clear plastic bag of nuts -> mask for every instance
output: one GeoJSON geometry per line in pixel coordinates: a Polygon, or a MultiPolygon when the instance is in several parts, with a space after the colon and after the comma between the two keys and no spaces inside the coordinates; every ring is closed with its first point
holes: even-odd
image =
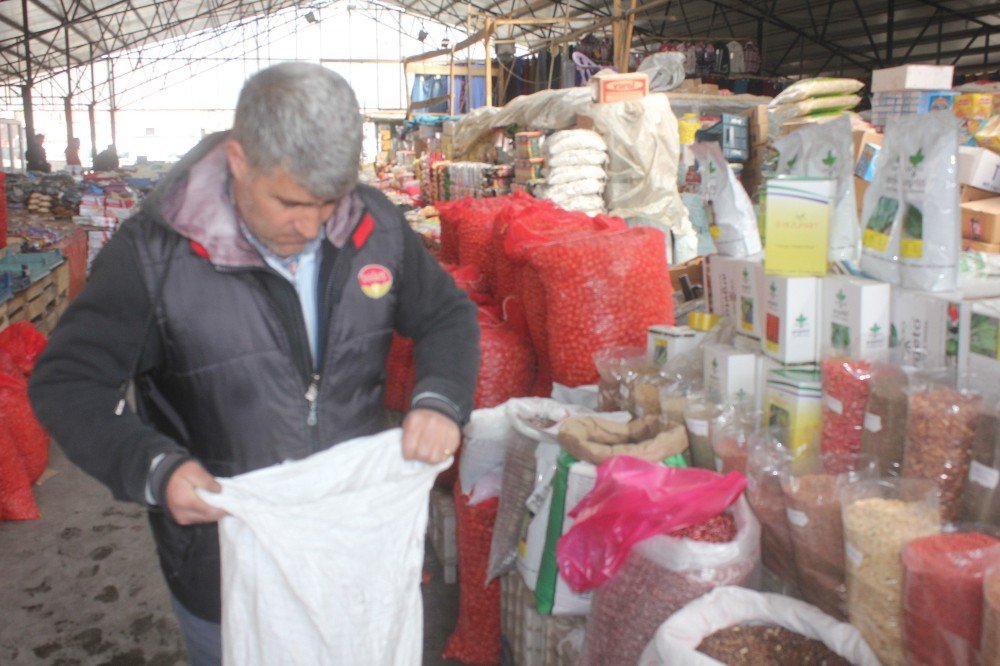
{"type": "Polygon", "coordinates": [[[765,428],[753,434],[748,443],[748,454],[746,474],[747,482],[746,495],[750,505],[761,525],[761,552],[763,564],[785,584],[794,589],[797,585],[797,577],[794,562],[794,552],[786,509],[785,497],[781,485],[781,473],[793,463],[791,450],[781,441],[779,432],[774,428],[765,428]]]}
{"type": "Polygon", "coordinates": [[[848,613],[851,624],[856,626],[885,666],[902,666],[904,662],[902,602],[904,572],[901,555],[904,546],[912,540],[937,533],[941,530],[940,507],[940,493],[935,484],[928,480],[903,478],[852,482],[841,491],[842,518],[844,529],[848,613]]]}
{"type": "Polygon", "coordinates": [[[941,493],[941,510],[943,519],[950,522],[958,518],[965,486],[972,460],[972,450],[983,405],[983,397],[978,392],[956,388],[955,383],[935,377],[929,380],[917,377],[912,379],[906,391],[908,401],[906,438],[902,474],[903,478],[926,479],[935,482],[941,493]]]}

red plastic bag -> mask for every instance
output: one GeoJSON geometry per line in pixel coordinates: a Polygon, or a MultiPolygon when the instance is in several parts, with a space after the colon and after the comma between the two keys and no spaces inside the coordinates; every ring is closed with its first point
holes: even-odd
{"type": "Polygon", "coordinates": [[[480,308],[478,318],[480,329],[480,368],[474,400],[475,408],[485,408],[499,405],[514,397],[524,397],[530,395],[535,377],[536,363],[522,307],[515,297],[509,297],[501,308],[480,308]]]}
{"type": "Polygon", "coordinates": [[[24,378],[0,373],[0,426],[7,431],[22,461],[29,483],[34,483],[45,470],[49,457],[49,436],[36,418],[29,401],[27,390],[27,383],[24,378]]]}
{"type": "Polygon", "coordinates": [[[31,323],[22,321],[10,325],[0,333],[0,352],[6,352],[12,357],[25,377],[29,377],[35,362],[44,349],[47,343],[45,336],[38,332],[31,323]]]}
{"type": "Polygon", "coordinates": [[[615,456],[598,466],[595,487],[569,514],[576,522],[558,541],[557,558],[562,576],[574,590],[582,592],[596,587],[613,576],[625,560],[634,545],[651,536],[666,534],[702,523],[720,514],[738,498],[746,486],[746,479],[736,471],[723,475],[697,468],[673,468],[627,456],[615,456]]]}
{"type": "Polygon", "coordinates": [[[500,499],[492,498],[474,506],[469,505],[469,495],[463,494],[461,486],[457,483],[455,487],[456,531],[459,580],[459,610],[457,623],[445,646],[443,657],[479,666],[491,666],[500,663],[500,581],[495,579],[487,585],[486,576],[493,530],[500,499]]]}
{"type": "Polygon", "coordinates": [[[595,233],[557,242],[532,246],[528,250],[528,258],[544,286],[548,357],[553,381],[572,387],[598,383],[599,375],[593,359],[595,354],[611,347],[645,346],[647,328],[656,324],[672,324],[674,319],[672,290],[665,255],[665,239],[662,231],[648,228],[634,228],[618,232],[595,233]]]}

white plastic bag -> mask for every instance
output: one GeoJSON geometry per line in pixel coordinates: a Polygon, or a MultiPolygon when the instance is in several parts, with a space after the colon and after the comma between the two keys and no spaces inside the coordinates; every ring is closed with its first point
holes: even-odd
{"type": "Polygon", "coordinates": [[[821,178],[835,180],[834,205],[830,220],[828,257],[831,262],[844,261],[857,262],[860,256],[861,237],[854,186],[852,129],[849,119],[845,116],[821,125],[813,125],[796,130],[775,140],[774,147],[779,154],[776,175],[784,175],[821,178]]]}
{"type": "Polygon", "coordinates": [[[546,184],[551,186],[564,184],[586,179],[593,180],[606,180],[607,176],[606,170],[602,167],[598,166],[572,166],[568,167],[558,167],[544,170],[546,182],[546,184]]]}
{"type": "Polygon", "coordinates": [[[857,666],[878,666],[878,660],[857,629],[848,624],[839,622],[811,605],[784,595],[761,593],[739,587],[724,585],[691,602],[663,623],[643,653],[639,662],[639,666],[720,666],[720,662],[695,650],[704,638],[720,630],[744,623],[777,625],[810,638],[822,641],[828,648],[857,666]]]}
{"type": "Polygon", "coordinates": [[[702,181],[702,189],[706,203],[706,211],[714,242],[720,254],[735,257],[743,257],[761,252],[762,248],[756,216],[749,198],[730,167],[717,143],[699,143],[688,146],[698,161],[698,168],[702,181]]]}
{"type": "Polygon", "coordinates": [[[958,121],[949,111],[924,115],[902,116],[895,121],[898,126],[897,137],[903,142],[901,151],[903,210],[900,225],[900,247],[901,281],[902,287],[922,291],[951,291],[957,289],[961,243],[961,220],[958,179],[958,121]]]}
{"type": "Polygon", "coordinates": [[[656,92],[663,92],[671,90],[679,86],[685,80],[685,70],[684,66],[685,58],[684,54],[679,52],[664,52],[652,54],[644,58],[636,71],[646,73],[649,77],[649,90],[656,92]]]}
{"type": "Polygon", "coordinates": [[[545,138],[543,145],[543,152],[548,157],[569,151],[582,150],[594,150],[606,152],[608,147],[601,135],[591,130],[579,129],[557,131],[545,138]]]}
{"type": "Polygon", "coordinates": [[[828,95],[845,95],[857,92],[864,87],[864,83],[854,79],[820,77],[801,80],[787,87],[769,103],[771,107],[796,102],[814,97],[828,95]]]}
{"type": "Polygon", "coordinates": [[[599,195],[589,195],[572,198],[562,201],[553,201],[566,210],[571,211],[583,212],[592,215],[598,213],[604,212],[604,199],[599,195]]]}
{"type": "Polygon", "coordinates": [[[577,198],[603,194],[605,187],[604,179],[582,179],[566,183],[555,185],[546,184],[541,193],[540,197],[559,203],[570,202],[577,198]]]}
{"type": "Polygon", "coordinates": [[[496,468],[502,467],[507,445],[513,431],[506,415],[505,405],[492,408],[473,410],[469,422],[463,429],[463,444],[459,464],[459,479],[462,488],[473,489],[481,477],[496,468]]]}
{"type": "Polygon", "coordinates": [[[430,490],[437,474],[452,464],[452,459],[437,465],[403,460],[400,428],[369,437],[355,439],[300,460],[221,480],[222,493],[200,493],[206,501],[230,513],[219,524],[221,555],[223,612],[222,623],[223,660],[226,665],[315,664],[420,664],[423,648],[423,623],[420,585],[430,490]]]}
{"type": "Polygon", "coordinates": [[[899,125],[890,122],[886,130],[875,173],[871,184],[864,194],[861,219],[862,227],[862,253],[860,268],[870,277],[893,284],[900,284],[899,256],[900,246],[900,219],[902,215],[902,177],[899,157],[902,146],[898,135],[899,125]]]}
{"type": "Polygon", "coordinates": [[[602,150],[586,149],[580,150],[571,150],[558,153],[549,158],[547,164],[549,168],[553,168],[571,166],[602,166],[608,161],[608,154],[602,150]]]}

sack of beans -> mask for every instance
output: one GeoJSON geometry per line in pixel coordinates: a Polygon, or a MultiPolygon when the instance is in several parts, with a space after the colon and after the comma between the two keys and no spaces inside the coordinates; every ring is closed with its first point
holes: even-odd
{"type": "Polygon", "coordinates": [[[536,366],[535,356],[527,331],[527,325],[523,309],[515,297],[508,297],[499,311],[481,307],[478,316],[480,331],[480,366],[476,390],[474,396],[474,405],[478,408],[497,406],[511,398],[529,396],[535,377],[536,366]]]}
{"type": "Polygon", "coordinates": [[[962,500],[960,519],[965,522],[990,524],[1000,528],[1000,426],[1000,405],[990,403],[983,406],[972,447],[972,458],[962,500]]]}
{"type": "MultiPolygon", "coordinates": [[[[23,520],[38,519],[40,514],[30,487],[34,480],[29,473],[28,465],[10,428],[4,423],[0,428],[0,522],[7,520],[23,520]]],[[[6,420],[11,414],[10,409],[13,405],[6,401],[0,407],[0,415],[6,420]]],[[[10,376],[0,373],[0,381],[6,382],[14,380],[10,376]]],[[[24,403],[28,402],[25,394],[24,403]]]]}
{"type": "Polygon", "coordinates": [[[595,590],[588,622],[582,665],[635,664],[662,622],[691,601],[719,586],[753,584],[752,576],[759,563],[759,525],[744,498],[740,498],[729,510],[688,531],[652,537],[636,545],[623,566],[614,576],[595,590]]]}
{"type": "Polygon", "coordinates": [[[677,664],[696,664],[700,666],[720,666],[724,664],[824,664],[828,666],[879,666],[878,659],[855,627],[832,618],[807,603],[782,595],[762,593],[734,586],[723,586],[715,589],[688,604],[661,624],[637,662],[641,666],[671,666],[677,664]]]}
{"type": "Polygon", "coordinates": [[[907,418],[907,400],[906,389],[908,382],[907,374],[898,366],[886,363],[872,364],[868,397],[861,440],[861,452],[874,458],[877,462],[880,474],[884,477],[899,477],[902,470],[907,418]]]}
{"type": "Polygon", "coordinates": [[[931,666],[959,664],[996,663],[995,659],[986,662],[979,658],[982,637],[983,581],[988,567],[1000,561],[1000,540],[988,534],[974,530],[936,534],[909,542],[903,549],[902,557],[904,570],[903,601],[904,615],[904,644],[907,663],[913,666],[931,666]]]}
{"type": "Polygon", "coordinates": [[[472,301],[479,306],[490,305],[497,301],[489,294],[480,268],[473,265],[459,266],[447,264],[442,264],[443,268],[452,276],[458,286],[463,289],[472,301]]]}
{"type": "Polygon", "coordinates": [[[498,513],[491,544],[488,574],[489,581],[513,570],[517,561],[518,549],[527,512],[526,503],[536,484],[536,462],[535,451],[541,441],[555,443],[560,423],[571,416],[588,412],[585,408],[560,403],[553,400],[541,398],[522,398],[509,400],[505,405],[506,416],[511,427],[511,436],[508,441],[504,458],[498,513]]]}
{"type": "Polygon", "coordinates": [[[646,331],[652,324],[673,323],[673,300],[665,254],[665,239],[662,231],[648,228],[634,228],[618,232],[597,233],[584,237],[531,246],[528,258],[544,289],[546,343],[554,381],[571,387],[595,383],[600,379],[594,363],[594,354],[609,347],[645,344],[646,331]]]}
{"type": "Polygon", "coordinates": [[[942,519],[954,522],[960,510],[962,498],[972,459],[972,450],[983,402],[982,396],[975,392],[960,390],[947,385],[928,383],[918,383],[908,387],[908,413],[902,477],[932,480],[941,492],[942,519]]]}
{"type": "Polygon", "coordinates": [[[796,467],[788,466],[782,473],[781,479],[794,555],[794,561],[799,588],[803,599],[838,620],[847,620],[846,579],[840,493],[847,484],[858,481],[878,479],[875,459],[850,453],[826,453],[796,467]]]}
{"type": "Polygon", "coordinates": [[[746,472],[747,482],[747,499],[761,525],[762,547],[762,563],[784,582],[794,587],[798,582],[795,568],[794,551],[786,509],[785,497],[781,485],[781,474],[791,463],[791,452],[772,432],[764,431],[753,436],[750,441],[746,472]]]}
{"type": "Polygon", "coordinates": [[[489,250],[496,216],[510,202],[511,196],[500,197],[478,198],[468,197],[448,202],[439,202],[437,206],[441,222],[441,260],[447,263],[479,266],[484,275],[493,275],[492,255],[489,250]]]}
{"type": "Polygon", "coordinates": [[[505,248],[507,234],[512,224],[529,219],[542,218],[541,210],[549,212],[543,219],[558,217],[555,215],[556,207],[548,202],[542,202],[522,193],[515,193],[510,199],[508,205],[497,214],[490,241],[489,252],[493,259],[493,273],[489,287],[497,299],[501,300],[517,293],[517,271],[520,263],[507,254],[505,248]]]}
{"type": "Polygon", "coordinates": [[[443,657],[469,664],[485,666],[492,666],[500,662],[500,582],[496,580],[488,583],[486,575],[493,529],[498,507],[498,499],[494,498],[475,505],[470,505],[470,497],[463,493],[460,485],[456,485],[454,494],[456,513],[455,531],[458,554],[459,596],[459,609],[456,627],[445,645],[443,657]]]}
{"type": "Polygon", "coordinates": [[[881,662],[887,666],[901,666],[904,662],[903,635],[903,563],[901,555],[906,544],[914,540],[940,532],[941,526],[939,491],[931,481],[903,478],[875,481],[861,481],[850,484],[842,490],[841,497],[846,560],[848,612],[851,624],[858,628],[881,662]]]}
{"type": "Polygon", "coordinates": [[[825,360],[822,364],[822,378],[824,394],[820,443],[820,450],[824,453],[847,453],[855,455],[859,454],[866,410],[869,394],[869,383],[871,376],[870,364],[866,361],[837,358],[825,360]]]}

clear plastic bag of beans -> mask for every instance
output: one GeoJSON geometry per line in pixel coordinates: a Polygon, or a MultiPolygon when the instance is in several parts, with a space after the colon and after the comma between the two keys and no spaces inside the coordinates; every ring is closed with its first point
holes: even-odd
{"type": "Polygon", "coordinates": [[[868,401],[871,375],[871,365],[867,361],[842,358],[836,358],[822,361],[823,405],[820,448],[822,453],[841,453],[857,455],[860,451],[865,414],[868,401]]]}
{"type": "Polygon", "coordinates": [[[1000,541],[996,538],[997,530],[988,526],[962,525],[958,529],[913,540],[905,546],[902,555],[904,574],[903,606],[904,610],[904,644],[907,664],[914,666],[932,666],[958,664],[997,663],[996,659],[985,661],[979,659],[982,633],[984,578],[989,567],[1000,561],[1000,541]]]}
{"type": "Polygon", "coordinates": [[[797,585],[793,545],[787,516],[785,499],[781,484],[781,474],[791,465],[792,457],[790,449],[781,442],[772,429],[764,429],[750,438],[746,473],[747,483],[746,496],[761,526],[761,550],[763,564],[785,582],[793,586],[797,585]]]}
{"type": "Polygon", "coordinates": [[[594,363],[599,375],[598,386],[598,411],[626,411],[626,381],[633,368],[640,368],[646,364],[646,353],[645,348],[634,346],[613,346],[594,354],[594,363]]]}
{"type": "Polygon", "coordinates": [[[711,433],[714,423],[723,410],[723,406],[710,399],[706,393],[694,393],[689,395],[684,413],[684,421],[687,431],[690,452],[693,466],[705,469],[715,470],[714,454],[711,443],[711,433]]]}
{"type": "Polygon", "coordinates": [[[972,447],[972,456],[968,476],[963,494],[960,515],[961,521],[987,524],[1000,527],[1000,408],[997,404],[984,402],[972,447]]]}
{"type": "Polygon", "coordinates": [[[844,527],[848,613],[851,624],[857,627],[884,666],[900,666],[904,665],[902,604],[903,580],[902,549],[911,540],[941,532],[939,492],[935,484],[925,479],[903,479],[852,482],[841,491],[842,519],[844,527]]]}
{"type": "Polygon", "coordinates": [[[949,522],[957,519],[961,507],[962,497],[972,459],[972,450],[983,402],[982,396],[975,392],[957,389],[950,385],[933,382],[912,382],[907,389],[908,411],[906,437],[902,475],[906,478],[926,479],[934,482],[940,490],[942,518],[949,522]]]}
{"type": "Polygon", "coordinates": [[[712,424],[711,437],[716,471],[723,474],[735,470],[745,475],[748,455],[748,442],[752,435],[759,429],[762,415],[749,401],[726,407],[712,424]]]}
{"type": "Polygon", "coordinates": [[[843,621],[847,618],[846,583],[840,492],[847,484],[862,480],[874,480],[878,478],[875,460],[867,456],[844,453],[826,453],[796,467],[788,466],[782,473],[782,486],[786,503],[786,513],[794,549],[795,565],[800,591],[804,599],[833,617],[843,621]]]}
{"type": "Polygon", "coordinates": [[[884,477],[897,477],[901,476],[905,441],[908,398],[905,391],[908,385],[908,374],[897,365],[890,363],[877,363],[872,366],[867,406],[865,411],[861,436],[861,452],[874,458],[877,462],[880,474],[884,477]]]}

